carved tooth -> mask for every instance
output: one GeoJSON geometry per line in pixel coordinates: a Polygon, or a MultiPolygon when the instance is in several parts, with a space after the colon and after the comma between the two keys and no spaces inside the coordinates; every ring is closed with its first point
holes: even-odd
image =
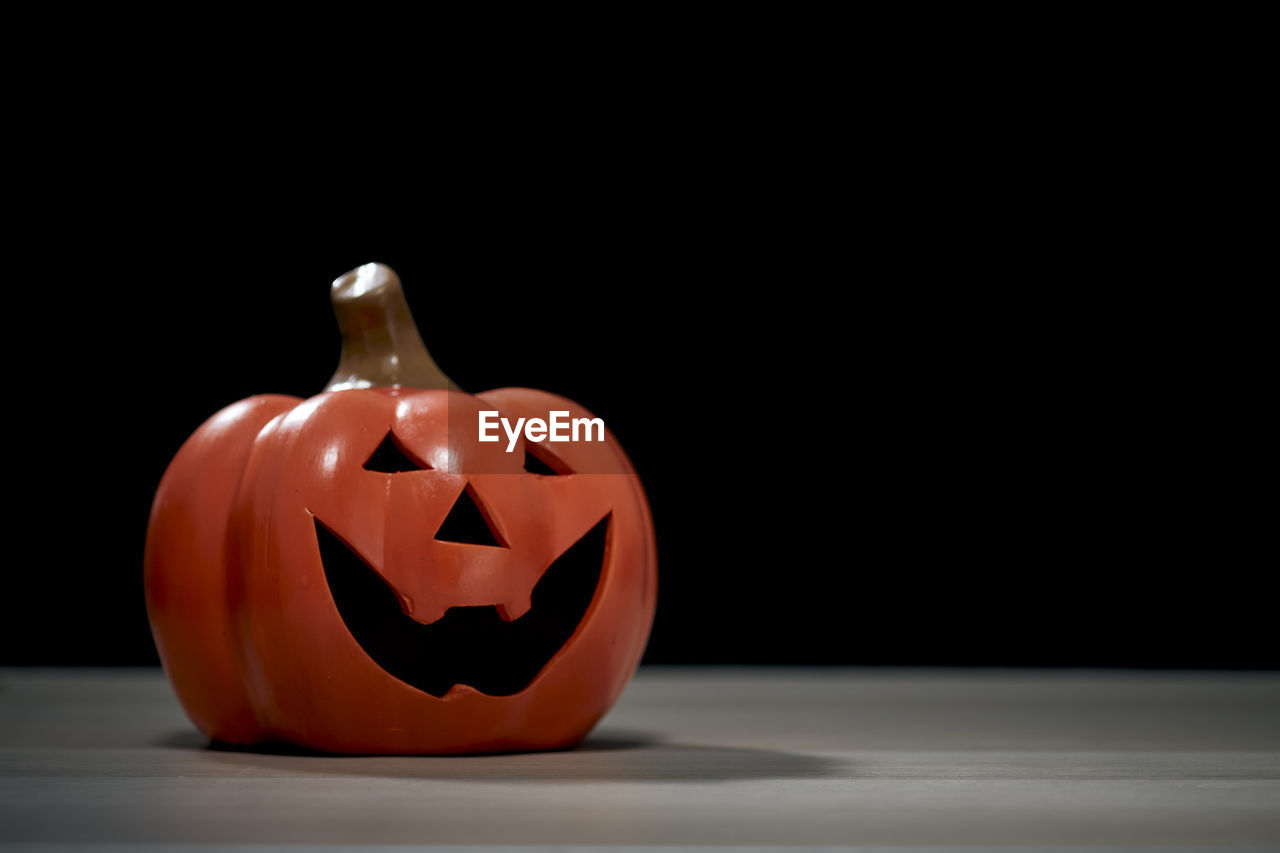
{"type": "Polygon", "coordinates": [[[418,623],[426,625],[432,624],[445,616],[446,608],[434,602],[428,605],[415,606],[412,602],[402,597],[402,601],[404,605],[404,612],[418,623]]]}
{"type": "Polygon", "coordinates": [[[519,599],[511,600],[504,604],[495,605],[499,616],[504,621],[510,622],[518,619],[525,615],[531,608],[531,600],[527,594],[519,599]]]}

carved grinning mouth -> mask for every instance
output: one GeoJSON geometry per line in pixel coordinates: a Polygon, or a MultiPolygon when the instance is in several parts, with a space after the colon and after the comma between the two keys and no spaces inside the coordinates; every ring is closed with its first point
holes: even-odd
{"type": "Polygon", "coordinates": [[[403,613],[397,592],[319,519],[315,519],[316,535],[328,585],[344,624],[363,650],[385,671],[414,687],[441,698],[456,684],[465,684],[487,695],[506,696],[522,691],[572,636],[595,596],[607,551],[611,514],[604,517],[547,568],[531,593],[531,608],[517,620],[503,621],[495,606],[451,607],[442,618],[430,624],[422,624],[403,613]]]}

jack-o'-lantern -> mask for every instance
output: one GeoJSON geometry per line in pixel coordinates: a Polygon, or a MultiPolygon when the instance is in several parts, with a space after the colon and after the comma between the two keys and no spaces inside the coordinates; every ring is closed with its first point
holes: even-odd
{"type": "Polygon", "coordinates": [[[243,745],[281,740],[316,750],[350,753],[464,753],[562,748],[579,742],[615,701],[639,664],[654,615],[657,559],[648,505],[634,470],[613,436],[602,429],[602,441],[532,442],[528,434],[482,442],[477,427],[480,411],[492,411],[512,422],[564,412],[574,419],[594,417],[573,401],[541,391],[512,387],[469,396],[456,388],[426,354],[393,271],[371,263],[334,281],[332,294],[343,337],[343,358],[327,390],[309,399],[275,395],[252,396],[215,414],[184,443],[162,478],[152,508],[144,556],[148,616],[165,671],[190,719],[212,741],[243,745]]]}

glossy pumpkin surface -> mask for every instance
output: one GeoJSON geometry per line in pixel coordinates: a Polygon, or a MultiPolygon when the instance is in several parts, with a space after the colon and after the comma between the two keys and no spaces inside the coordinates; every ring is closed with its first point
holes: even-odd
{"type": "Polygon", "coordinates": [[[472,395],[444,388],[369,387],[327,391],[309,399],[267,394],[238,402],[210,418],[181,448],[158,486],[148,529],[145,559],[146,605],[163,665],[185,710],[199,729],[212,740],[241,745],[280,740],[323,751],[350,753],[462,753],[561,748],[579,742],[617,699],[640,661],[652,622],[656,597],[656,554],[648,506],[635,472],[611,434],[603,442],[539,443],[480,443],[474,426],[480,410],[497,410],[510,419],[546,416],[551,409],[591,418],[577,403],[544,392],[514,387],[472,395]]]}

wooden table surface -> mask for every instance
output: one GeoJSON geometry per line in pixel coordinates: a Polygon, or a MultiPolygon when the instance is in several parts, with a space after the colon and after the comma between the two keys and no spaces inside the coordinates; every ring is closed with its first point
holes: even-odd
{"type": "Polygon", "coordinates": [[[993,670],[644,669],[582,749],[561,753],[455,758],[355,758],[210,750],[187,722],[158,670],[0,670],[0,849],[55,850],[95,841],[95,850],[152,850],[176,844],[210,845],[184,849],[269,849],[278,844],[375,845],[796,845],[1059,848],[1167,847],[1280,849],[1280,673],[993,670]]]}

